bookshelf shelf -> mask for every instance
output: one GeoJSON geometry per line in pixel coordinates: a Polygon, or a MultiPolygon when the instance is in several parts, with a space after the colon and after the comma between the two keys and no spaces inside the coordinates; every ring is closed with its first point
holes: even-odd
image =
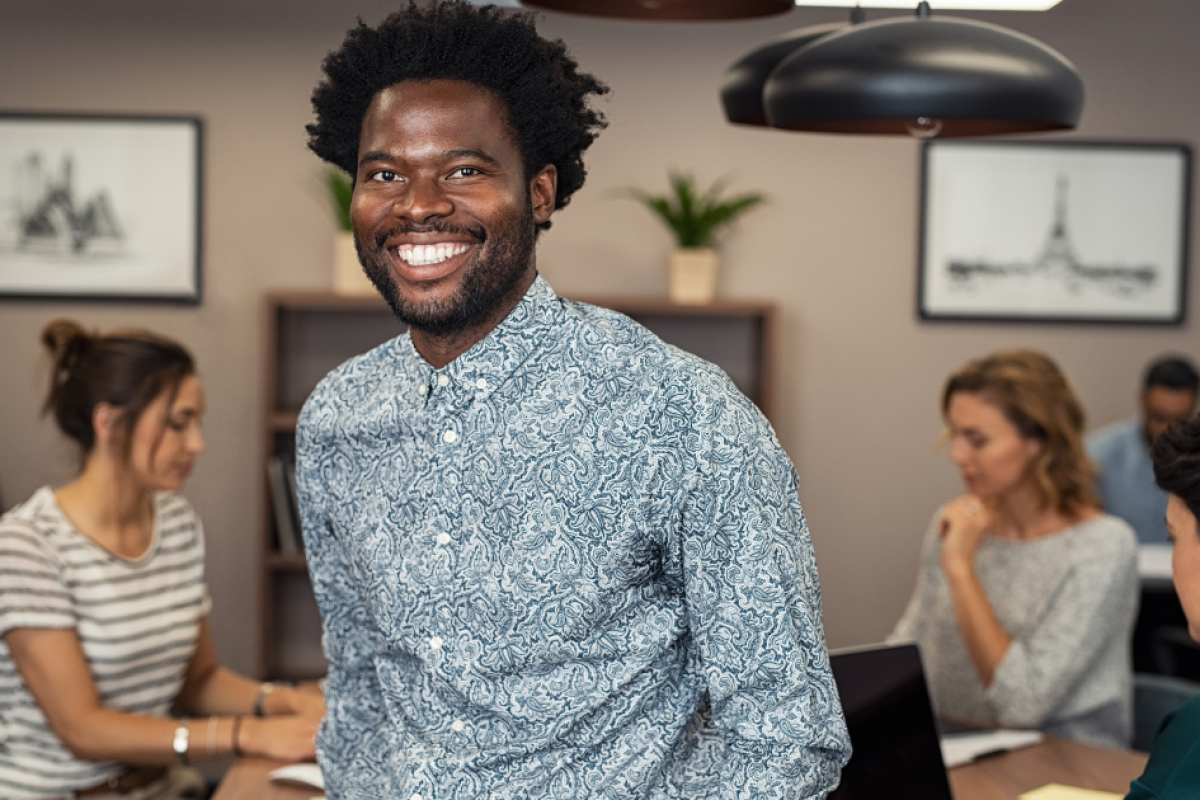
{"type": "MultiPolygon", "coordinates": [[[[259,672],[262,678],[309,680],[322,675],[326,668],[320,645],[320,622],[303,555],[281,554],[266,463],[272,457],[294,457],[296,423],[303,402],[325,374],[348,358],[368,350],[405,331],[384,302],[376,297],[352,297],[320,292],[278,292],[267,295],[264,302],[267,389],[264,422],[263,515],[261,525],[260,647],[259,672]]],[[[684,305],[654,298],[618,297],[572,297],[627,314],[670,343],[719,365],[770,419],[774,396],[775,306],[769,302],[723,301],[705,305],[684,305]]]]}

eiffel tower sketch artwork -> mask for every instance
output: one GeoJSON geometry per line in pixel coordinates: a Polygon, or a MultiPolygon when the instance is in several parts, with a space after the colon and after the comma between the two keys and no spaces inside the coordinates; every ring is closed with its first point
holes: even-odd
{"type": "Polygon", "coordinates": [[[1013,281],[1035,281],[1047,283],[1076,296],[1093,289],[1118,297],[1133,297],[1153,289],[1159,281],[1163,269],[1151,263],[1127,264],[1089,264],[1080,260],[1072,243],[1067,223],[1069,189],[1067,177],[1059,175],[1056,182],[1054,216],[1042,248],[1030,261],[1005,263],[951,257],[945,265],[950,288],[956,291],[970,291],[1013,281]]]}
{"type": "Polygon", "coordinates": [[[79,259],[91,256],[110,256],[123,254],[125,250],[125,235],[107,191],[99,189],[86,198],[77,197],[74,185],[74,158],[69,154],[65,155],[57,175],[52,174],[44,167],[42,155],[31,151],[18,167],[17,222],[16,251],[30,254],[42,254],[79,259]]]}

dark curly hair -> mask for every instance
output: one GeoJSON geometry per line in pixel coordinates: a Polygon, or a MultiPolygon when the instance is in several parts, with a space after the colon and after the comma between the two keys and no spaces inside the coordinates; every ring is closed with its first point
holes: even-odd
{"type": "Polygon", "coordinates": [[[603,115],[588,105],[588,96],[607,94],[609,88],[589,74],[581,73],[562,40],[545,40],[536,33],[533,13],[509,13],[492,6],[476,7],[460,0],[443,0],[424,10],[411,0],[407,8],[388,16],[374,29],[360,22],[347,34],[341,48],[328,54],[323,63],[324,78],[313,92],[312,103],[318,121],[307,126],[309,148],[323,159],[355,176],[362,119],[377,93],[402,81],[458,80],[494,91],[508,110],[509,126],[521,153],[527,182],[549,163],[557,168],[556,210],[565,206],[573,193],[583,185],[586,173],[581,156],[607,124],[603,115]]]}
{"type": "Polygon", "coordinates": [[[1150,455],[1157,485],[1164,491],[1179,497],[1196,517],[1200,520],[1200,416],[1195,416],[1187,420],[1173,425],[1155,438],[1150,448],[1150,455]]]}

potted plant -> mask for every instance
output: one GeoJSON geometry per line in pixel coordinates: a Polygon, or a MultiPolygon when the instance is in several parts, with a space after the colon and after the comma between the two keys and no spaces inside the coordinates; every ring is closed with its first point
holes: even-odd
{"type": "Polygon", "coordinates": [[[329,165],[322,175],[322,183],[339,230],[334,245],[334,291],[340,294],[367,295],[375,294],[376,290],[361,268],[355,247],[350,218],[350,206],[353,193],[353,184],[349,175],[339,168],[329,165]]]}
{"type": "Polygon", "coordinates": [[[724,198],[725,182],[719,179],[703,192],[698,191],[692,174],[673,171],[669,173],[671,192],[665,195],[653,195],[637,188],[630,188],[628,193],[661,219],[675,236],[677,247],[669,258],[669,295],[673,301],[684,303],[709,303],[715,295],[718,260],[715,244],[717,234],[736,219],[765,201],[764,194],[752,192],[724,198]]]}

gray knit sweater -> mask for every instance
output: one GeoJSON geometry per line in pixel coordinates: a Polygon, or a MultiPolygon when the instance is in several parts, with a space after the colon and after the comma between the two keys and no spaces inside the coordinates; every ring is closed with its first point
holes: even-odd
{"type": "Polygon", "coordinates": [[[916,587],[909,604],[888,640],[918,642],[937,714],[994,726],[1040,729],[1047,733],[1112,746],[1128,746],[1132,725],[1132,687],[1130,641],[1139,592],[1135,534],[1123,520],[1107,515],[1083,522],[1058,534],[1022,543],[985,537],[975,557],[976,570],[999,621],[1013,639],[989,686],[984,687],[965,647],[939,558],[940,542],[935,532],[940,509],[926,535],[916,587]]]}

